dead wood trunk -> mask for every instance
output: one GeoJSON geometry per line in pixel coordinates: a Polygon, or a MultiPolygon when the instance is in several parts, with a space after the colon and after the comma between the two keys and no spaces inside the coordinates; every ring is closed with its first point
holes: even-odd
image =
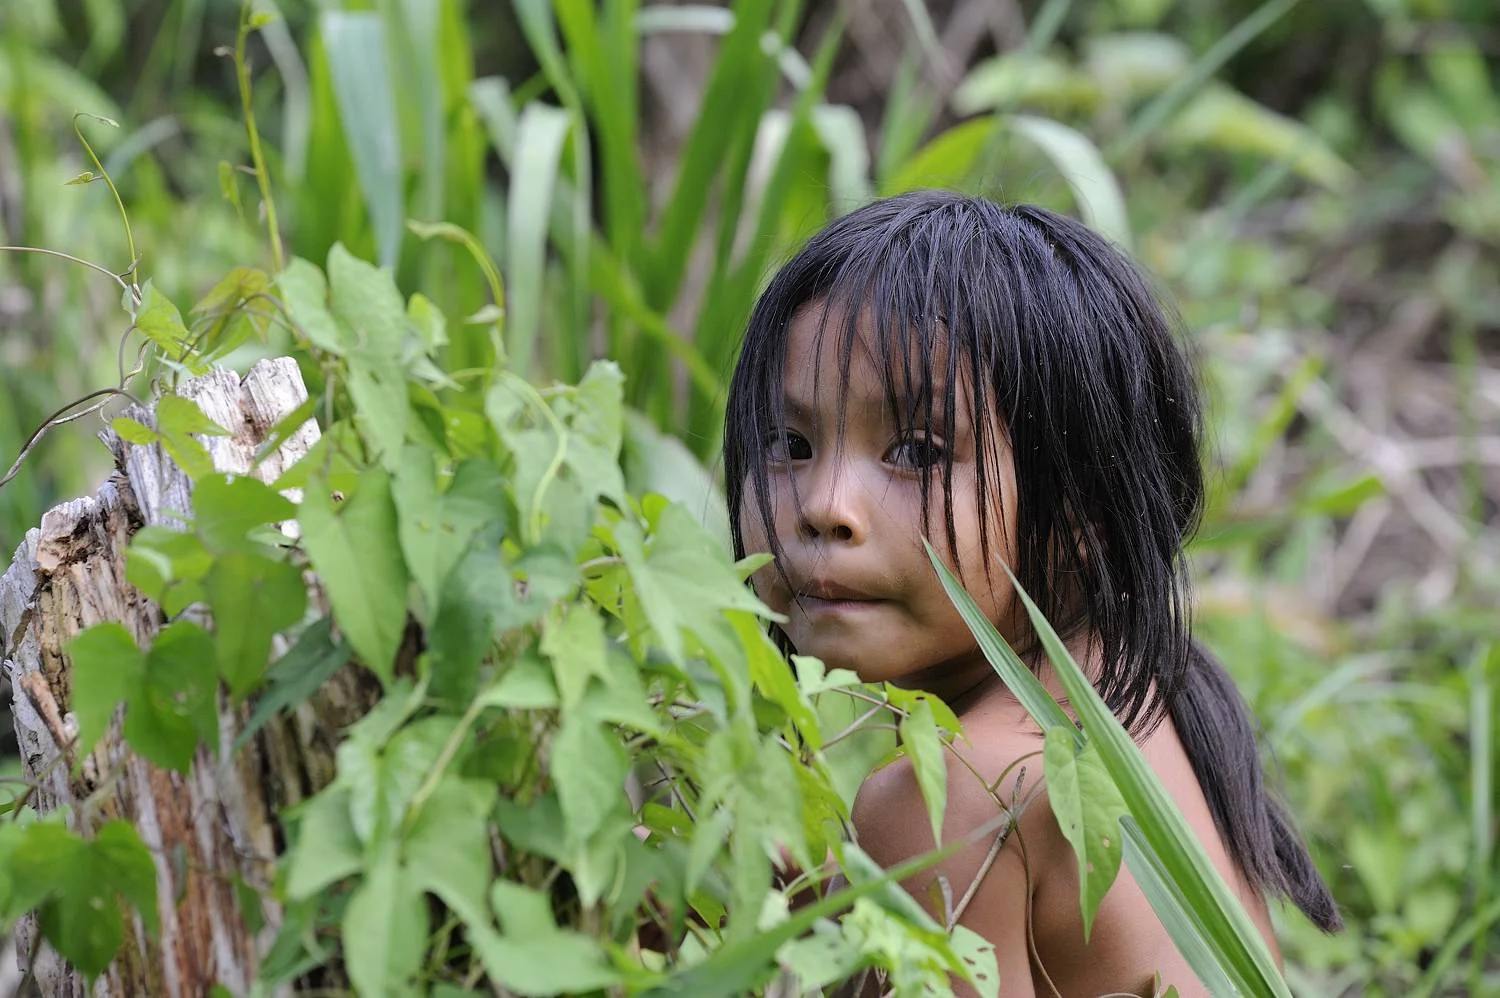
{"type": "MultiPolygon", "coordinates": [[[[53,507],[28,534],[0,581],[0,651],[12,682],[15,726],[26,777],[36,785],[30,802],[44,815],[68,804],[74,830],[85,834],[113,817],[131,820],[156,859],[160,935],[150,940],[136,918],[119,958],[91,990],[95,996],[201,996],[217,982],[242,995],[250,986],[261,955],[278,926],[280,911],[263,901],[258,934],[241,907],[241,881],[266,898],[281,840],[276,811],[320,789],[332,777],[334,736],[374,702],[373,680],[352,669],[343,670],[293,716],[269,724],[237,755],[230,752],[247,714],[221,697],[218,751],[201,749],[187,776],[159,769],[126,750],[119,717],[88,758],[69,763],[68,746],[77,730],[69,710],[74,676],[62,649],[79,631],[96,623],[118,620],[145,647],[165,622],[162,611],[125,581],[125,547],[141,525],[177,526],[179,514],[191,514],[191,482],[158,445],[132,445],[107,430],[101,435],[114,454],[117,470],[95,495],[53,507]]],[[[318,440],[317,424],[309,421],[252,470],[253,458],[274,426],[307,399],[296,363],[284,358],[258,363],[242,381],[231,372],[217,371],[179,389],[231,435],[201,438],[220,471],[250,474],[271,483],[318,440]]],[[[48,997],[85,995],[83,979],[46,946],[35,952],[36,927],[27,920],[16,931],[21,966],[29,960],[41,993],[48,997]]],[[[132,410],[124,415],[154,426],[153,412],[132,410]]]]}

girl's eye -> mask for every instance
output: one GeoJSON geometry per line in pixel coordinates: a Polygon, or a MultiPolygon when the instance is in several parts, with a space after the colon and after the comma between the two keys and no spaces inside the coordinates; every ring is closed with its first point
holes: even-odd
{"type": "Polygon", "coordinates": [[[802,435],[789,431],[781,434],[773,433],[766,440],[766,453],[769,460],[778,463],[812,459],[811,444],[802,435]]]}
{"type": "Polygon", "coordinates": [[[940,442],[924,436],[913,436],[896,443],[886,454],[885,461],[890,464],[912,470],[928,470],[941,463],[945,457],[945,450],[940,442]]]}

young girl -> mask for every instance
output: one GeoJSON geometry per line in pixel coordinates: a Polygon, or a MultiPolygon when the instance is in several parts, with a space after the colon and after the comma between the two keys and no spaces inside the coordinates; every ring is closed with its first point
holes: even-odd
{"type": "MultiPolygon", "coordinates": [[[[1325,930],[1340,926],[1335,904],[1283,809],[1267,793],[1246,708],[1223,668],[1192,641],[1182,550],[1203,506],[1199,403],[1192,373],[1147,282],[1117,250],[1082,224],[1035,207],[1006,207],[958,194],[921,192],[872,203],[828,225],[776,275],[753,312],[728,399],[725,465],[736,553],[770,549],[777,560],[753,579],[759,596],[788,619],[777,635],[785,648],[880,681],[926,690],[947,700],[964,724],[966,765],[950,758],[944,841],[960,840],[998,815],[994,794],[1011,801],[1022,759],[1041,749],[1040,731],[996,676],[941,587],[921,544],[927,536],[998,629],[1055,693],[1061,693],[1001,563],[1011,567],[1137,742],[1274,951],[1266,895],[1286,896],[1325,930]]],[[[981,841],[905,886],[927,905],[932,877],[945,876],[954,899],[970,894],[958,920],[995,944],[1006,996],[1149,994],[1156,975],[1186,996],[1203,992],[1126,869],[1106,895],[1085,944],[1074,855],[1045,801],[1032,801],[996,855],[981,841]]],[[[874,774],[861,789],[852,817],[860,845],[887,867],[935,847],[911,766],[899,762],[874,774]]]]}

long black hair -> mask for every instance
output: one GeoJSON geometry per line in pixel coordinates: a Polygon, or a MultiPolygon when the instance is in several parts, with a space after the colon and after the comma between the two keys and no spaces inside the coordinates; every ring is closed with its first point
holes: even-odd
{"type": "MultiPolygon", "coordinates": [[[[932,393],[931,384],[968,385],[976,438],[981,548],[989,562],[986,509],[998,481],[996,434],[1003,434],[1013,456],[1017,498],[1015,575],[1060,633],[1089,635],[1101,653],[1098,691],[1127,728],[1141,736],[1170,715],[1229,852],[1256,889],[1288,897],[1325,931],[1341,926],[1336,905],[1284,809],[1266,790],[1248,709],[1225,670],[1191,638],[1189,591],[1182,546],[1198,525],[1203,505],[1202,414],[1195,372],[1174,334],[1176,322],[1139,270],[1113,245],[1077,221],[1034,206],[1009,206],[948,192],[924,191],[873,202],[827,225],[775,275],[752,312],[727,401],[724,465],[732,533],[737,556],[745,555],[743,517],[749,504],[777,556],[766,448],[786,430],[782,385],[792,319],[804,306],[839,306],[842,313],[840,388],[846,385],[855,324],[864,322],[893,416],[903,427],[953,424],[956,393],[932,393]]],[[[956,552],[951,453],[944,461],[943,527],[951,550],[956,552]]]]}

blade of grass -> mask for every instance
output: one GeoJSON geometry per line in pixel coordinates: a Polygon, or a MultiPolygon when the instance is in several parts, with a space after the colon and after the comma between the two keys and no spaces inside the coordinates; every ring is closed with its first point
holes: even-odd
{"type": "MultiPolygon", "coordinates": [[[[728,35],[736,24],[734,11],[728,8],[699,5],[681,5],[656,4],[639,10],[634,19],[636,29],[641,35],[674,32],[728,35]]],[[[812,81],[812,69],[795,47],[783,40],[774,45],[774,55],[783,76],[795,90],[805,89],[812,81]]],[[[768,47],[772,44],[770,35],[761,39],[768,47]]]]}
{"type": "Polygon", "coordinates": [[[724,39],[703,96],[701,112],[681,154],[677,176],[660,225],[659,236],[651,250],[643,282],[647,304],[657,311],[665,311],[675,299],[683,281],[713,182],[728,149],[754,129],[766,107],[763,88],[753,88],[747,100],[746,82],[756,77],[756,69],[766,58],[760,42],[770,23],[773,0],[746,0],[735,7],[735,26],[724,39]]]}
{"type": "Polygon", "coordinates": [[[302,182],[306,168],[312,109],[308,71],[292,35],[274,0],[258,0],[260,7],[277,14],[273,21],[261,27],[261,36],[280,77],[285,92],[282,113],[281,170],[285,184],[295,186],[302,182]]]}
{"type": "MultiPolygon", "coordinates": [[[[1488,905],[1495,876],[1493,861],[1495,817],[1495,790],[1492,767],[1496,748],[1492,724],[1495,711],[1493,676],[1500,671],[1500,642],[1493,642],[1478,649],[1470,666],[1469,687],[1469,707],[1470,785],[1473,849],[1471,880],[1474,886],[1474,906],[1482,911],[1488,905]]],[[[1470,956],[1469,984],[1471,994],[1482,993],[1488,955],[1487,935],[1481,932],[1476,936],[1470,956]]]]}
{"type": "Polygon", "coordinates": [[[322,15],[321,24],[333,89],[341,123],[355,166],[355,171],[375,235],[378,259],[382,266],[395,268],[404,231],[404,206],[399,129],[387,53],[386,25],[378,13],[331,11],[322,15]]]}
{"type": "Polygon", "coordinates": [[[1114,161],[1130,153],[1170,118],[1213,76],[1232,58],[1296,6],[1299,0],[1267,0],[1226,34],[1196,61],[1190,70],[1163,91],[1139,112],[1124,133],[1107,151],[1107,158],[1114,161]]]}
{"type": "Polygon", "coordinates": [[[438,64],[441,8],[429,0],[399,0],[387,5],[386,22],[400,25],[397,49],[404,64],[400,68],[401,89],[415,110],[419,138],[417,156],[422,164],[417,182],[414,212],[423,221],[437,221],[444,217],[446,162],[445,122],[442,77],[438,64]]]}
{"type": "Polygon", "coordinates": [[[1129,252],[1133,243],[1126,204],[1117,179],[1094,144],[1080,132],[1051,119],[1015,113],[1007,118],[1009,126],[1039,148],[1060,172],[1071,190],[1085,222],[1129,252]]]}
{"type": "Polygon", "coordinates": [[[514,371],[529,378],[539,332],[552,204],[563,148],[571,128],[571,117],[565,110],[534,101],[521,112],[511,172],[506,261],[506,283],[509,295],[505,348],[514,371]]]}
{"type": "Polygon", "coordinates": [[[554,356],[559,375],[580,376],[583,361],[589,352],[589,302],[584,290],[587,286],[593,219],[590,199],[593,191],[586,111],[577,80],[572,77],[557,39],[552,18],[552,6],[544,0],[516,0],[515,7],[527,40],[543,68],[546,78],[572,121],[573,185],[559,190],[560,202],[572,210],[565,224],[553,227],[553,236],[566,258],[566,273],[570,287],[563,289],[560,299],[569,322],[568,328],[553,330],[554,356]]]}
{"type": "MultiPolygon", "coordinates": [[[[558,7],[559,23],[598,136],[602,177],[603,229],[607,243],[622,260],[641,259],[647,219],[646,185],[638,157],[638,131],[639,127],[637,5],[634,0],[604,5],[602,16],[595,18],[592,4],[563,4],[558,7]]],[[[611,311],[607,320],[609,350],[612,356],[626,356],[626,324],[623,316],[611,311]]]]}
{"type": "MultiPolygon", "coordinates": [[[[1159,893],[1151,902],[1176,900],[1159,914],[1169,931],[1194,930],[1185,941],[1172,936],[1197,975],[1207,984],[1223,974],[1238,994],[1290,996],[1260,933],[1218,872],[1135,743],[1108,708],[1027,593],[1010,577],[1088,738],[1094,742],[1133,815],[1141,846],[1151,855],[1146,878],[1159,893]]],[[[931,561],[945,589],[984,652],[1010,690],[1043,728],[1056,725],[1062,710],[1008,646],[932,548],[924,541],[931,561]]]]}

